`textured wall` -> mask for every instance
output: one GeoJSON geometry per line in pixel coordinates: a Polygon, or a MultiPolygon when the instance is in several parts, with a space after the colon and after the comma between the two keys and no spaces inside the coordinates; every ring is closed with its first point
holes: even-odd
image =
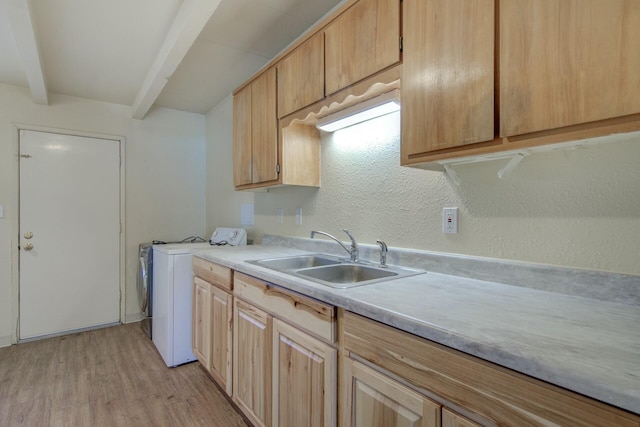
{"type": "MultiPolygon", "coordinates": [[[[311,229],[319,229],[340,237],[342,227],[351,230],[358,241],[373,244],[379,237],[391,246],[510,259],[634,274],[640,274],[640,168],[636,165],[640,159],[640,136],[635,135],[631,140],[570,151],[542,153],[525,158],[516,170],[502,180],[497,177],[498,170],[507,163],[503,160],[457,166],[456,170],[462,181],[458,188],[441,173],[399,166],[399,114],[324,136],[322,144],[322,187],[318,189],[289,187],[272,189],[266,193],[254,193],[256,224],[251,233],[258,242],[262,233],[308,236],[311,229]],[[443,207],[459,207],[459,235],[444,235],[441,230],[443,207]],[[303,210],[303,225],[295,225],[295,210],[300,206],[303,210]],[[284,224],[276,224],[276,208],[284,208],[284,224]]],[[[228,212],[236,211],[239,219],[239,206],[233,206],[228,212]]],[[[229,139],[216,144],[231,144],[229,139]]],[[[209,150],[220,149],[210,145],[209,150]]]]}

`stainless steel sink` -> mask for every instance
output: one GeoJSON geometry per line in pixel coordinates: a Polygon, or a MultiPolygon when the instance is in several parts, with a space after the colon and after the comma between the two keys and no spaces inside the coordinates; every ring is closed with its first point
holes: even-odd
{"type": "Polygon", "coordinates": [[[339,259],[323,255],[305,255],[303,256],[297,256],[250,261],[249,262],[253,264],[276,270],[296,270],[313,267],[320,266],[340,264],[341,261],[339,259]]]}
{"type": "Polygon", "coordinates": [[[319,280],[336,284],[348,284],[385,278],[399,275],[398,273],[385,269],[355,264],[340,264],[336,265],[332,265],[319,268],[311,268],[298,271],[300,275],[319,280]]]}
{"type": "Polygon", "coordinates": [[[323,254],[295,256],[247,261],[252,264],[271,269],[335,288],[350,288],[424,273],[426,271],[390,265],[386,269],[364,262],[353,263],[345,259],[323,254]]]}

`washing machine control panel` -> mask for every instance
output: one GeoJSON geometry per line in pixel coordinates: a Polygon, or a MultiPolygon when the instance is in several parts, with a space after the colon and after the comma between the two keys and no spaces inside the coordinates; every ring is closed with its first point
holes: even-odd
{"type": "Polygon", "coordinates": [[[242,245],[246,245],[247,241],[247,234],[245,229],[241,228],[230,228],[218,227],[213,233],[209,242],[213,245],[225,245],[225,244],[233,246],[242,245]]]}

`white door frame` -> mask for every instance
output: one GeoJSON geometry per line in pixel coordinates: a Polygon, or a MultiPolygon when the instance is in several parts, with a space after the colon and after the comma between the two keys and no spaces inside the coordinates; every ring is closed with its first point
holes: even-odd
{"type": "Polygon", "coordinates": [[[20,252],[18,248],[20,243],[19,205],[20,195],[19,185],[20,179],[19,157],[20,147],[20,130],[27,130],[75,136],[95,138],[117,141],[119,143],[120,161],[120,234],[119,238],[120,244],[119,276],[120,306],[119,318],[121,323],[125,323],[126,309],[126,293],[125,272],[126,260],[125,251],[126,247],[125,206],[125,136],[120,136],[40,126],[27,124],[14,123],[14,163],[15,171],[14,175],[15,183],[13,187],[14,191],[13,197],[15,206],[11,214],[15,219],[13,223],[13,236],[17,239],[12,244],[12,285],[12,321],[15,326],[12,330],[11,344],[17,344],[19,335],[19,260],[20,252]]]}

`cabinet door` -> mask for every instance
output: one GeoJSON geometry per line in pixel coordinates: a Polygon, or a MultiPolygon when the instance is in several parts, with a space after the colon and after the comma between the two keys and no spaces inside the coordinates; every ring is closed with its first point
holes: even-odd
{"type": "Polygon", "coordinates": [[[495,17],[494,0],[403,0],[403,58],[402,99],[402,164],[415,163],[415,158],[430,152],[493,140],[494,136],[494,49],[495,17]]]}
{"type": "Polygon", "coordinates": [[[214,378],[226,391],[228,395],[232,395],[232,365],[231,361],[232,351],[232,343],[233,307],[232,302],[233,298],[231,294],[212,285],[210,298],[211,338],[210,363],[210,372],[214,378]]]}
{"type": "Polygon", "coordinates": [[[210,300],[210,293],[211,285],[208,283],[196,277],[194,280],[193,309],[192,342],[193,352],[199,361],[205,368],[209,369],[210,363],[210,310],[209,306],[210,300]]]}
{"type": "Polygon", "coordinates": [[[235,94],[233,100],[233,174],[234,186],[238,186],[247,185],[252,183],[252,173],[251,171],[252,163],[251,159],[252,145],[251,88],[249,85],[235,94]]]}
{"type": "Polygon", "coordinates": [[[251,151],[252,165],[251,171],[252,175],[253,184],[276,180],[278,176],[276,169],[278,162],[278,148],[276,102],[276,68],[271,68],[265,72],[251,84],[251,132],[252,147],[251,151]]]}
{"type": "Polygon", "coordinates": [[[326,89],[327,95],[334,93],[399,61],[400,57],[400,0],[360,0],[342,14],[326,28],[325,33],[326,89]]]}
{"type": "Polygon", "coordinates": [[[234,349],[233,362],[233,399],[246,416],[257,426],[271,426],[271,337],[272,321],[271,316],[255,307],[236,298],[234,302],[234,334],[233,345],[234,349]]]}
{"type": "Polygon", "coordinates": [[[278,116],[283,117],[324,98],[324,39],[321,32],[299,46],[278,64],[278,116]]]}
{"type": "Polygon", "coordinates": [[[637,74],[640,69],[640,2],[633,0],[508,0],[500,2],[500,132],[502,136],[518,135],[633,114],[640,112],[640,79],[637,74]]]}
{"type": "Polygon", "coordinates": [[[480,425],[451,411],[443,407],[442,416],[442,427],[480,427],[480,425]]]}
{"type": "Polygon", "coordinates": [[[344,418],[342,425],[354,427],[440,427],[440,405],[384,375],[358,362],[345,358],[343,366],[347,392],[345,398],[346,408],[342,411],[344,418]]]}
{"type": "Polygon", "coordinates": [[[337,350],[322,342],[277,319],[273,319],[273,421],[272,426],[289,427],[306,426],[331,427],[336,425],[337,370],[336,365],[337,350]]]}

